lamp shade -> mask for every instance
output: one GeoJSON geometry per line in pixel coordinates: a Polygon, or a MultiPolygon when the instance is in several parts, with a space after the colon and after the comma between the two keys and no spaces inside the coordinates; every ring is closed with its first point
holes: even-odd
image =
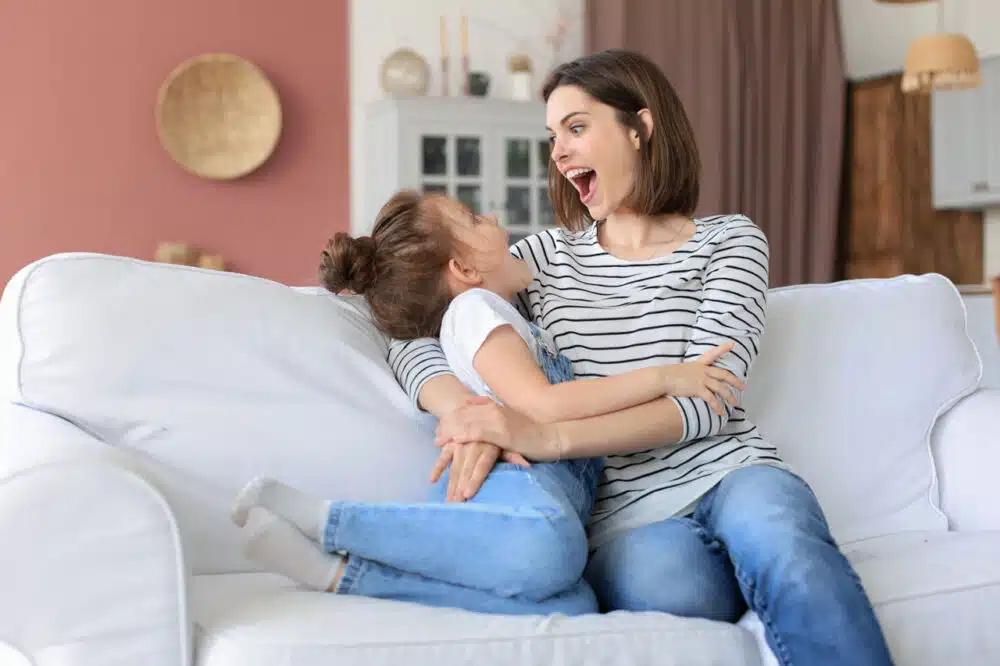
{"type": "Polygon", "coordinates": [[[957,34],[939,33],[918,38],[911,43],[906,57],[901,86],[903,91],[909,93],[927,93],[938,90],[961,90],[978,86],[981,81],[979,61],[974,45],[965,35],[957,34]]]}

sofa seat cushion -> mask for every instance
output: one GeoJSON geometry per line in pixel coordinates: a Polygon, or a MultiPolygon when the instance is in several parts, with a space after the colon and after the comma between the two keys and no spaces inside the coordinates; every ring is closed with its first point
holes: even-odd
{"type": "MultiPolygon", "coordinates": [[[[858,574],[873,604],[896,663],[902,666],[939,666],[943,664],[1000,664],[1000,633],[996,629],[996,618],[1000,616],[1000,532],[913,532],[865,540],[844,550],[858,574]]],[[[738,623],[757,639],[763,666],[777,666],[778,662],[764,643],[763,629],[755,615],[750,614],[738,623]]]]}
{"type": "Polygon", "coordinates": [[[301,666],[327,666],[331,664],[437,666],[442,664],[511,665],[555,665],[617,664],[670,666],[696,663],[759,666],[752,635],[737,626],[704,620],[684,619],[656,613],[617,613],[576,617],[552,616],[499,616],[425,607],[414,604],[310,592],[297,587],[282,577],[259,573],[193,576],[190,609],[196,626],[196,666],[248,666],[286,664],[301,666]]]}
{"type": "Polygon", "coordinates": [[[996,620],[1000,615],[1000,532],[931,532],[923,534],[902,534],[870,540],[853,545],[847,552],[874,604],[897,663],[917,666],[947,664],[1000,663],[1000,633],[996,628],[996,620]]]}

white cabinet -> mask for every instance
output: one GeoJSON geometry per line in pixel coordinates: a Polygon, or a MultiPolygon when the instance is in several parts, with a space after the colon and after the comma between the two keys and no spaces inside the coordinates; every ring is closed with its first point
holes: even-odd
{"type": "Polygon", "coordinates": [[[972,90],[937,92],[932,95],[932,126],[933,202],[936,209],[980,209],[1000,205],[1000,57],[982,59],[982,84],[972,90]]]}
{"type": "Polygon", "coordinates": [[[549,148],[545,126],[545,107],[542,103],[472,98],[419,98],[378,100],[367,109],[368,140],[365,159],[367,166],[363,233],[369,233],[379,209],[396,191],[406,188],[444,192],[463,201],[477,212],[495,212],[510,231],[512,243],[523,236],[555,225],[547,191],[547,171],[549,148]]]}

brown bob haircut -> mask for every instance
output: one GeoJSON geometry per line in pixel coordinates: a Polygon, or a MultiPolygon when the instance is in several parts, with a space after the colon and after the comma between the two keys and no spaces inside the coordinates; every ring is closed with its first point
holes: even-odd
{"type": "MultiPolygon", "coordinates": [[[[675,90],[659,67],[643,55],[625,50],[613,49],[587,55],[559,66],[550,73],[543,87],[543,98],[547,102],[553,91],[562,86],[577,86],[597,101],[615,109],[618,121],[624,128],[637,130],[642,139],[634,187],[622,204],[637,214],[650,216],[672,214],[693,215],[699,200],[701,165],[694,132],[686,112],[675,90]],[[639,114],[642,109],[649,109],[653,123],[652,135],[648,137],[639,114]]],[[[573,231],[583,230],[588,224],[587,211],[576,190],[550,160],[548,171],[548,187],[554,211],[560,224],[573,231]]]]}

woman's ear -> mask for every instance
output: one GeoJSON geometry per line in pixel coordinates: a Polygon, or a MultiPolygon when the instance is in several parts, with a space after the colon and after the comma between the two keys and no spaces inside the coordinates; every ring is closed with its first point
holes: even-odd
{"type": "Polygon", "coordinates": [[[463,262],[455,258],[449,260],[447,267],[447,277],[451,285],[459,289],[452,289],[457,292],[473,287],[481,285],[483,280],[481,275],[478,270],[470,266],[466,266],[463,262]]]}
{"type": "Polygon", "coordinates": [[[648,109],[644,108],[639,111],[638,115],[645,129],[645,140],[648,141],[652,136],[654,129],[653,117],[648,109]]]}

